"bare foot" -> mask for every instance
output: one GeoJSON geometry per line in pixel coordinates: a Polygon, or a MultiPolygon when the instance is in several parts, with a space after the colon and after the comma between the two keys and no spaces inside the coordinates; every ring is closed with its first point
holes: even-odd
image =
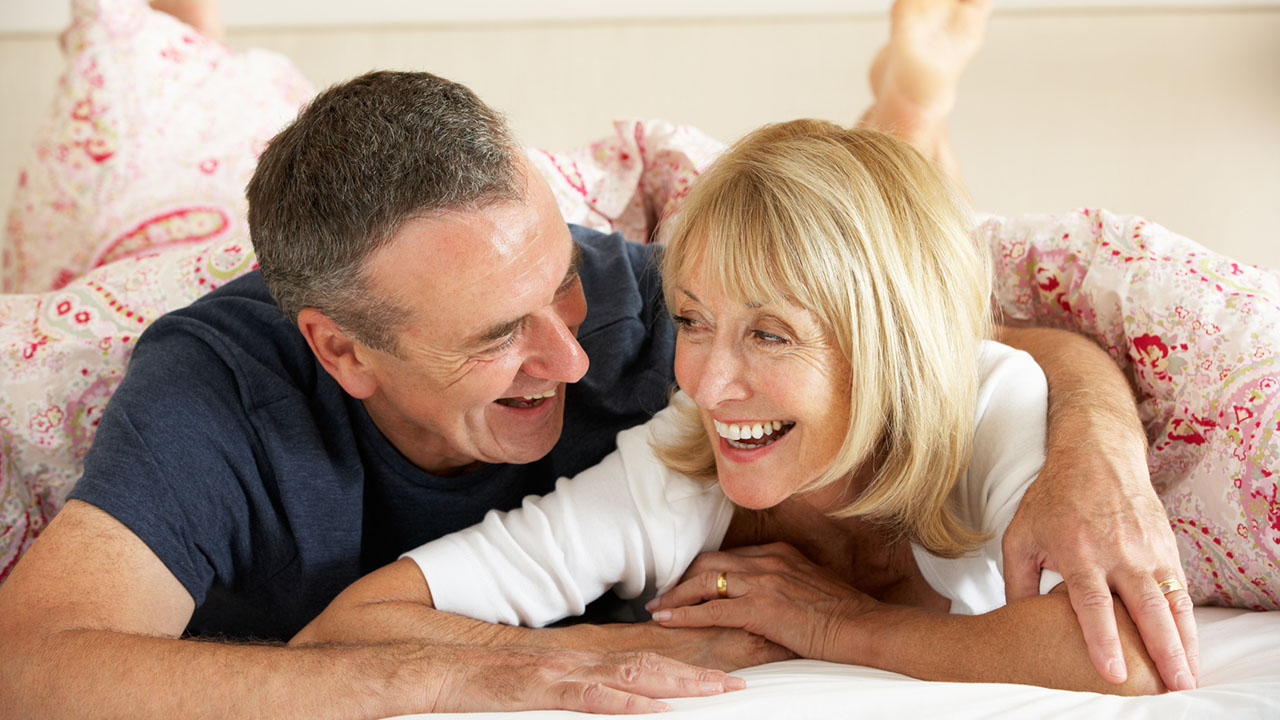
{"type": "Polygon", "coordinates": [[[987,20],[991,11],[991,0],[896,0],[891,11],[891,28],[889,43],[879,51],[871,66],[870,80],[874,101],[860,121],[860,125],[893,134],[913,144],[962,186],[958,163],[951,148],[947,120],[956,101],[959,80],[966,66],[981,46],[987,20]]]}
{"type": "Polygon", "coordinates": [[[981,46],[987,20],[991,10],[991,0],[897,0],[892,7],[890,40],[873,61],[870,78],[875,104],[882,107],[887,120],[914,125],[945,121],[955,103],[957,86],[964,69],[981,46]]]}
{"type": "Polygon", "coordinates": [[[224,31],[219,0],[151,0],[150,4],[153,9],[170,15],[187,24],[203,35],[215,41],[222,42],[224,38],[224,31]]]}

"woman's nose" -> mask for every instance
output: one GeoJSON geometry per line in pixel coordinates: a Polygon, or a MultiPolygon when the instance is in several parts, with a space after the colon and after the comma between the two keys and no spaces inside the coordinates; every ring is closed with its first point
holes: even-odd
{"type": "Polygon", "coordinates": [[[694,369],[695,377],[691,378],[692,390],[687,389],[699,406],[710,409],[718,407],[727,402],[745,399],[751,394],[746,377],[746,366],[739,348],[726,340],[718,339],[707,348],[701,360],[694,369]]]}

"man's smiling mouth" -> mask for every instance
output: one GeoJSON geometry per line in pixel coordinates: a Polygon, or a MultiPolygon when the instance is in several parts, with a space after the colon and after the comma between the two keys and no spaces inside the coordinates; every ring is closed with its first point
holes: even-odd
{"type": "Polygon", "coordinates": [[[507,407],[522,409],[537,407],[556,395],[556,389],[554,388],[545,392],[533,395],[503,398],[499,398],[496,402],[507,407]]]}

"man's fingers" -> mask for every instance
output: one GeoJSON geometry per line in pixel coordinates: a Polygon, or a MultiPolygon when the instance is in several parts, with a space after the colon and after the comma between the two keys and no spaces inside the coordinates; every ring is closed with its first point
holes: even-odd
{"type": "Polygon", "coordinates": [[[608,655],[597,678],[609,686],[651,697],[693,697],[718,694],[745,687],[745,682],[722,671],[694,666],[653,652],[636,652],[632,653],[617,653],[608,655]]]}
{"type": "MultiPolygon", "coordinates": [[[[1194,618],[1191,614],[1191,602],[1184,588],[1179,587],[1165,594],[1151,575],[1138,575],[1125,578],[1117,584],[1117,591],[1138,629],[1148,653],[1154,662],[1166,687],[1176,690],[1193,689],[1196,684],[1184,645],[1180,624],[1176,621],[1174,607],[1176,602],[1182,623],[1194,634],[1194,618]]],[[[1170,573],[1166,576],[1181,581],[1181,573],[1170,573]]]]}
{"type": "Polygon", "coordinates": [[[639,694],[613,688],[601,682],[566,681],[555,686],[547,709],[558,709],[599,714],[637,714],[667,711],[671,709],[669,704],[657,699],[650,698],[639,694]]]}
{"type": "Polygon", "coordinates": [[[1088,647],[1090,659],[1095,669],[1103,679],[1115,684],[1122,683],[1128,676],[1115,619],[1113,598],[1105,578],[1100,574],[1077,573],[1065,578],[1071,603],[1080,623],[1084,639],[1088,647]]]}
{"type": "Polygon", "coordinates": [[[608,654],[596,665],[579,670],[578,677],[555,684],[551,700],[555,703],[550,707],[597,713],[636,714],[669,710],[670,706],[659,698],[710,696],[745,688],[745,681],[720,671],[698,667],[651,652],[608,654]]]}
{"type": "Polygon", "coordinates": [[[1193,610],[1193,602],[1186,590],[1181,590],[1167,595],[1174,620],[1180,636],[1193,679],[1198,683],[1200,666],[1199,661],[1198,631],[1193,610]]]}
{"type": "Polygon", "coordinates": [[[1041,564],[1037,555],[1022,543],[1020,532],[1023,525],[1014,521],[1006,530],[1002,544],[1003,566],[1003,575],[1005,587],[1006,602],[1011,603],[1018,600],[1038,595],[1041,570],[1041,564]]]}

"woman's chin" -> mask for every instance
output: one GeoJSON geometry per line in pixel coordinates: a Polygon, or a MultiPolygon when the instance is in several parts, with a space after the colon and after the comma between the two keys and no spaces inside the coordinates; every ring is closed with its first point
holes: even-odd
{"type": "Polygon", "coordinates": [[[780,497],[769,488],[762,487],[759,482],[732,478],[718,477],[720,486],[726,497],[737,506],[753,510],[762,510],[770,508],[782,502],[786,497],[780,497]]]}

